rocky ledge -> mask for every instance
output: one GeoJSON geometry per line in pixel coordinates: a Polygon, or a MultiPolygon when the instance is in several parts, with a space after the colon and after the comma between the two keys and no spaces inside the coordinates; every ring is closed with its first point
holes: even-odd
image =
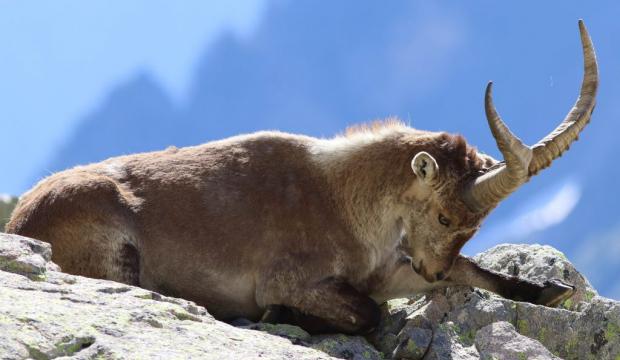
{"type": "Polygon", "coordinates": [[[488,292],[469,288],[453,288],[421,295],[411,299],[394,299],[383,306],[384,316],[379,329],[367,337],[356,337],[337,334],[312,336],[292,325],[240,324],[236,327],[216,320],[202,307],[185,300],[167,297],[150,291],[113,282],[64,274],[52,261],[49,244],[18,236],[0,233],[0,359],[48,359],[62,357],[79,359],[200,358],[326,359],[330,358],[367,359],[395,358],[418,359],[620,359],[620,303],[600,297],[559,251],[547,246],[500,245],[477,256],[476,260],[485,267],[539,281],[550,278],[560,278],[577,286],[576,294],[557,309],[506,300],[488,292]]]}

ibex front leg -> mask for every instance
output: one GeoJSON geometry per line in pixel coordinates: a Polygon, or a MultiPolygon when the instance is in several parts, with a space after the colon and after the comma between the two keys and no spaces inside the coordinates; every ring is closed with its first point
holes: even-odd
{"type": "Polygon", "coordinates": [[[299,281],[293,271],[273,275],[261,281],[257,292],[258,302],[266,311],[262,319],[263,322],[280,323],[287,323],[297,325],[312,333],[319,333],[338,332],[356,334],[369,332],[377,326],[380,320],[380,308],[370,297],[361,293],[345,281],[341,279],[330,277],[317,281],[299,281]]]}
{"type": "Polygon", "coordinates": [[[574,291],[574,287],[565,283],[558,279],[550,279],[541,284],[537,283],[515,276],[511,276],[495,272],[482,268],[470,258],[460,255],[459,256],[449,277],[448,282],[458,285],[468,285],[488,290],[498,294],[508,299],[527,302],[554,307],[573,295],[574,291]]]}
{"type": "Polygon", "coordinates": [[[468,257],[459,255],[448,278],[442,281],[430,283],[414,271],[409,258],[402,256],[395,262],[391,271],[386,273],[382,285],[373,291],[371,297],[379,303],[392,298],[403,297],[438,288],[460,285],[476,287],[494,292],[508,299],[555,307],[574,293],[573,287],[559,280],[551,279],[541,284],[515,276],[504,275],[481,267],[468,257]]]}

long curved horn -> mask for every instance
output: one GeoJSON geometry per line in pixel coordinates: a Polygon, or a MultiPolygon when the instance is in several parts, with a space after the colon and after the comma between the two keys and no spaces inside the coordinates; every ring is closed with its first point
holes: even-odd
{"type": "Polygon", "coordinates": [[[469,189],[464,193],[464,200],[473,211],[483,211],[492,208],[541,170],[551,165],[552,161],[558,157],[569,148],[570,144],[577,139],[580,132],[588,123],[595,105],[595,98],[598,86],[598,70],[596,58],[593,46],[583,21],[579,19],[579,26],[584,57],[584,74],[579,97],[574,106],[559,126],[543,139],[530,148],[526,145],[510,131],[495,109],[492,98],[492,82],[487,87],[485,98],[485,109],[488,122],[499,149],[504,157],[504,161],[477,178],[469,189]]]}
{"type": "Polygon", "coordinates": [[[539,171],[551,165],[552,161],[558,157],[569,148],[570,144],[577,139],[580,132],[589,122],[595,106],[595,99],[598,87],[598,67],[595,53],[593,45],[587,30],[582,20],[580,20],[579,25],[583,49],[584,63],[584,75],[579,97],[571,110],[561,124],[548,135],[532,147],[533,151],[533,158],[529,168],[530,176],[537,174],[539,171]]]}

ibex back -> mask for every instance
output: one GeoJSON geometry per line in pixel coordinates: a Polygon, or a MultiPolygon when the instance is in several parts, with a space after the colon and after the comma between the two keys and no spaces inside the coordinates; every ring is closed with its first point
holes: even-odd
{"type": "Polygon", "coordinates": [[[508,130],[493,107],[490,84],[485,98],[488,122],[505,161],[500,162],[471,148],[461,136],[414,130],[394,120],[351,129],[345,135],[328,140],[268,131],[190,147],[121,157],[53,174],[21,198],[6,231],[48,241],[53,245],[53,260],[69,273],[119,281],[196,301],[220,319],[248,318],[297,323],[310,331],[366,332],[375,327],[379,319],[378,303],[394,297],[406,296],[439,287],[461,284],[485,288],[507,297],[552,306],[571,295],[572,287],[557,280],[539,284],[486,271],[458,252],[479,228],[481,221],[498,203],[566,150],[591,117],[598,81],[595,53],[584,25],[579,22],[585,60],[585,74],[579,100],[559,127],[539,143],[528,148],[508,130]]]}

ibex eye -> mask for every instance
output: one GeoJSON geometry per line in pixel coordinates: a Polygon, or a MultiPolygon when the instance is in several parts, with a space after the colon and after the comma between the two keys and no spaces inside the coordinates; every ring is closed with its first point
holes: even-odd
{"type": "Polygon", "coordinates": [[[450,220],[442,214],[439,214],[438,219],[439,223],[442,225],[447,227],[450,226],[450,220]]]}

